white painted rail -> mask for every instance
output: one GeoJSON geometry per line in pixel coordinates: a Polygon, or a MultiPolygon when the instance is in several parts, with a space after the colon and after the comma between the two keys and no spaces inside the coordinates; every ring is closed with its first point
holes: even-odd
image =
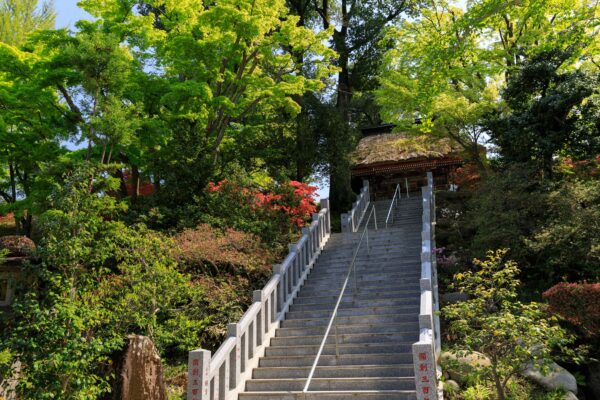
{"type": "Polygon", "coordinates": [[[302,230],[302,236],[298,242],[289,246],[290,252],[281,264],[274,265],[272,277],[263,289],[254,292],[254,302],[238,322],[228,325],[228,337],[213,356],[209,350],[199,349],[189,352],[187,400],[227,400],[237,398],[237,394],[243,390],[245,381],[250,378],[252,369],[257,366],[259,358],[264,355],[264,351],[275,331],[284,318],[289,306],[315,263],[331,234],[331,223],[329,201],[325,198],[321,203],[321,212],[312,215],[313,220],[309,227],[302,230]]]}
{"type": "Polygon", "coordinates": [[[441,350],[440,323],[439,318],[439,300],[436,257],[434,253],[435,243],[435,198],[432,173],[428,171],[427,176],[428,185],[422,188],[423,209],[422,228],[421,268],[420,291],[421,289],[419,322],[420,334],[419,341],[412,345],[417,395],[417,400],[430,400],[443,398],[442,392],[438,388],[439,377],[441,376],[441,369],[439,365],[439,357],[441,350]]]}
{"type": "Polygon", "coordinates": [[[363,186],[351,210],[347,213],[341,214],[341,229],[343,233],[352,232],[357,232],[366,213],[370,203],[370,189],[368,180],[363,180],[363,186]]]}

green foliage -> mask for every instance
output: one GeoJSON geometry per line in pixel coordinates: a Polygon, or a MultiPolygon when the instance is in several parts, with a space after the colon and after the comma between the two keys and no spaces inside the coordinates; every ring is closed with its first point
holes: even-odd
{"type": "Polygon", "coordinates": [[[25,41],[28,34],[38,29],[50,29],[54,27],[56,14],[54,8],[53,0],[45,0],[41,2],[38,0],[0,0],[0,41],[13,46],[19,46],[25,41]]]}
{"type": "Polygon", "coordinates": [[[51,199],[53,208],[42,215],[44,238],[38,247],[42,263],[27,270],[30,281],[15,301],[12,314],[3,316],[7,328],[2,334],[2,347],[22,362],[22,374],[18,390],[23,397],[35,399],[56,398],[72,399],[97,398],[109,391],[114,378],[113,353],[122,349],[128,333],[148,334],[155,342],[160,351],[170,350],[173,356],[184,354],[200,341],[198,335],[207,324],[206,315],[199,312],[194,302],[202,298],[202,291],[189,283],[189,278],[179,272],[173,258],[170,241],[161,234],[149,232],[143,226],[128,227],[114,218],[123,207],[111,197],[100,193],[110,189],[115,182],[93,168],[84,168],[66,177],[64,186],[57,187],[51,199]]]}
{"type": "Polygon", "coordinates": [[[493,108],[498,96],[495,75],[499,72],[486,59],[485,50],[479,47],[479,35],[469,26],[461,26],[460,21],[464,12],[444,1],[428,2],[417,19],[403,21],[399,27],[390,29],[386,38],[394,45],[385,55],[380,77],[381,87],[376,93],[385,120],[397,123],[403,128],[431,134],[440,137],[450,137],[461,145],[474,161],[481,162],[478,147],[482,133],[479,127],[482,116],[493,108]],[[415,126],[416,117],[420,122],[415,126]]]}
{"type": "Polygon", "coordinates": [[[511,75],[503,92],[503,97],[510,110],[502,114],[491,116],[486,123],[493,141],[500,149],[500,154],[506,162],[533,163],[548,174],[552,173],[557,156],[566,155],[581,159],[593,158],[600,150],[600,120],[597,112],[598,94],[597,88],[600,82],[600,74],[596,71],[586,71],[582,69],[573,71],[564,71],[565,64],[571,57],[573,50],[563,52],[559,50],[553,50],[537,54],[514,71],[511,75]]]}
{"type": "MultiPolygon", "coordinates": [[[[389,30],[387,37],[393,45],[385,56],[380,75],[381,87],[376,93],[385,120],[397,123],[403,128],[451,138],[463,146],[473,160],[484,166],[479,154],[477,143],[484,141],[484,127],[488,126],[486,115],[506,111],[503,107],[511,107],[508,90],[500,98],[499,91],[507,79],[509,83],[522,67],[549,53],[568,53],[562,66],[565,70],[577,70],[593,63],[598,43],[596,29],[598,22],[597,5],[592,1],[562,0],[558,1],[532,0],[513,2],[490,0],[468,2],[464,11],[448,1],[427,1],[419,17],[413,20],[408,20],[389,30]],[[501,102],[503,97],[507,104],[501,102]]],[[[573,71],[573,83],[562,93],[563,101],[539,101],[549,109],[536,133],[541,145],[552,130],[549,126],[544,132],[539,132],[545,125],[562,124],[561,119],[566,117],[576,98],[582,95],[582,90],[575,90],[577,77],[581,80],[582,75],[573,71]],[[557,106],[568,113],[556,113],[557,106]]],[[[526,158],[531,155],[526,151],[518,152],[523,146],[522,129],[516,126],[503,129],[511,134],[500,145],[514,148],[514,153],[526,158]]],[[[513,84],[515,94],[527,91],[527,86],[521,81],[513,84]]],[[[515,118],[526,118],[520,109],[515,112],[515,118]]],[[[536,140],[533,133],[528,140],[536,140]]],[[[536,129],[532,122],[529,129],[536,129]]],[[[540,114],[542,110],[532,110],[540,114]]]]}
{"type": "Polygon", "coordinates": [[[465,400],[486,400],[493,396],[493,390],[483,385],[477,385],[469,387],[462,393],[465,400]]]}
{"type": "Polygon", "coordinates": [[[0,213],[14,210],[21,233],[30,235],[32,214],[39,210],[34,210],[33,198],[44,191],[37,180],[44,165],[57,162],[61,152],[58,141],[66,134],[70,125],[67,120],[62,119],[64,107],[58,103],[58,98],[55,92],[44,84],[45,72],[38,67],[38,57],[0,42],[0,196],[5,204],[0,205],[0,213]]]}
{"type": "Polygon", "coordinates": [[[552,348],[558,348],[564,353],[574,357],[567,347],[575,339],[558,325],[554,318],[547,318],[543,305],[535,303],[525,304],[517,300],[517,288],[519,284],[517,277],[519,270],[515,262],[503,260],[508,250],[499,250],[495,252],[489,252],[485,260],[474,260],[476,270],[455,274],[456,285],[461,291],[470,294],[469,300],[446,306],[442,312],[449,322],[449,332],[457,339],[454,345],[460,354],[468,354],[474,351],[480,352],[488,357],[491,365],[474,367],[477,374],[483,379],[489,379],[493,382],[497,398],[501,400],[506,399],[506,388],[509,380],[523,369],[528,362],[539,363],[543,371],[547,369],[552,348]]]}
{"type": "Polygon", "coordinates": [[[497,246],[502,246],[510,249],[510,257],[525,265],[531,262],[529,250],[525,242],[535,231],[544,217],[544,193],[534,173],[525,166],[516,165],[508,170],[491,174],[482,183],[467,202],[467,210],[463,222],[463,230],[468,232],[466,236],[462,238],[468,246],[473,257],[483,257],[488,249],[497,246]]]}
{"type": "MultiPolygon", "coordinates": [[[[547,392],[542,388],[520,377],[514,377],[508,382],[506,389],[507,398],[514,400],[560,400],[564,399],[565,395],[563,391],[553,391],[547,392]]],[[[494,390],[492,385],[482,382],[467,387],[459,393],[451,394],[449,397],[450,400],[460,399],[461,400],[487,400],[494,397],[494,390]]],[[[446,395],[446,391],[443,393],[446,395]]]]}
{"type": "MultiPolygon", "coordinates": [[[[160,162],[153,162],[153,173],[159,176],[173,196],[180,202],[189,202],[193,194],[201,190],[214,173],[231,162],[232,157],[242,156],[251,168],[260,167],[266,159],[277,159],[281,155],[278,150],[270,153],[247,152],[258,144],[279,139],[280,132],[285,129],[280,113],[292,118],[301,111],[295,99],[307,92],[320,90],[332,71],[330,60],[335,54],[322,43],[330,34],[329,30],[318,34],[298,24],[298,17],[290,15],[283,1],[227,1],[207,6],[198,0],[182,2],[145,2],[142,15],[132,12],[137,3],[83,1],[82,6],[99,18],[103,29],[121,33],[121,37],[140,45],[138,56],[140,67],[151,58],[159,68],[154,87],[140,86],[138,92],[144,96],[146,111],[162,122],[152,127],[167,133],[164,145],[154,147],[147,155],[153,158],[160,157],[160,162]],[[302,60],[307,60],[312,68],[310,76],[301,74],[302,60]]],[[[282,143],[287,143],[292,138],[286,137],[282,143]]]]}
{"type": "Polygon", "coordinates": [[[537,259],[543,260],[544,267],[542,272],[548,282],[589,280],[593,282],[600,278],[600,183],[597,179],[587,180],[581,180],[575,179],[562,182],[549,192],[545,207],[547,219],[537,228],[531,237],[527,238],[526,243],[537,259]]]}

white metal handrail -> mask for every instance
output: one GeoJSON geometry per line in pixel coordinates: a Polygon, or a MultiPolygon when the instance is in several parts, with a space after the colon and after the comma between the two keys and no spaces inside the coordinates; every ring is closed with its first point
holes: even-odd
{"type": "MultiPolygon", "coordinates": [[[[359,250],[364,238],[366,237],[367,251],[370,252],[368,242],[368,227],[371,217],[374,216],[375,230],[378,229],[377,225],[376,210],[375,205],[373,205],[367,219],[362,233],[357,245],[349,268],[334,309],[320,346],[305,385],[302,391],[304,393],[308,392],[308,389],[311,382],[329,334],[334,323],[340,305],[349,281],[351,273],[354,272],[354,279],[355,289],[357,288],[356,275],[356,262],[359,250]]],[[[338,354],[337,343],[337,328],[336,331],[336,354],[338,354]]]]}
{"type": "Polygon", "coordinates": [[[392,223],[393,221],[393,216],[392,211],[394,207],[394,203],[395,204],[397,208],[397,205],[401,197],[401,193],[400,184],[397,184],[394,193],[392,200],[390,204],[390,207],[388,211],[385,223],[387,229],[390,216],[392,219],[392,223]]]}

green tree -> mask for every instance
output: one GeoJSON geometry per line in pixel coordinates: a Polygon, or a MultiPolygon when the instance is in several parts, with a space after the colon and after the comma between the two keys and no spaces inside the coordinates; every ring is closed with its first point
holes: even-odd
{"type": "Polygon", "coordinates": [[[594,179],[584,180],[574,179],[567,179],[548,192],[545,211],[547,217],[526,240],[526,244],[533,253],[535,259],[542,260],[539,267],[539,281],[544,282],[546,288],[555,283],[563,281],[571,282],[582,281],[598,282],[600,275],[600,182],[594,179]]]}
{"type": "Polygon", "coordinates": [[[37,30],[54,28],[55,14],[53,1],[23,0],[1,0],[0,5],[0,50],[0,83],[4,89],[0,95],[0,144],[2,144],[0,153],[0,197],[7,206],[2,207],[16,212],[19,232],[27,235],[31,234],[32,217],[31,206],[28,198],[31,194],[40,163],[48,161],[56,156],[57,146],[49,130],[49,123],[56,123],[56,100],[50,92],[39,86],[39,82],[32,82],[39,71],[33,71],[33,58],[19,52],[15,47],[23,45],[28,35],[37,30]],[[36,111],[41,113],[36,116],[36,111]]]}
{"type": "Polygon", "coordinates": [[[565,65],[571,59],[573,51],[562,51],[559,49],[537,54],[513,72],[502,95],[507,106],[503,113],[490,115],[486,122],[492,141],[499,146],[501,158],[510,163],[532,163],[548,175],[552,174],[556,156],[560,155],[583,159],[592,158],[600,152],[600,122],[598,111],[600,75],[597,70],[587,70],[582,68],[575,70],[566,70],[565,65]]]}
{"type": "Polygon", "coordinates": [[[314,1],[314,10],[317,14],[320,23],[325,30],[333,29],[331,47],[340,55],[337,61],[338,71],[334,106],[322,117],[328,122],[324,129],[326,133],[325,143],[326,159],[330,181],[330,199],[333,213],[344,212],[353,200],[350,184],[350,154],[354,148],[357,136],[355,116],[359,114],[353,108],[353,100],[356,94],[373,89],[374,76],[381,58],[383,48],[377,45],[382,38],[386,27],[390,24],[396,22],[406,15],[415,15],[417,2],[410,0],[363,1],[353,0],[329,1],[314,1]]]}
{"type": "Polygon", "coordinates": [[[469,2],[465,11],[446,1],[428,1],[419,18],[404,22],[397,28],[389,30],[388,37],[395,45],[386,55],[381,74],[382,87],[376,95],[383,109],[384,119],[397,123],[404,129],[413,129],[418,132],[450,137],[463,146],[473,160],[482,166],[477,143],[485,139],[486,115],[497,111],[501,98],[498,93],[504,85],[523,65],[541,54],[551,51],[568,51],[569,58],[564,60],[563,68],[577,68],[579,62],[593,64],[598,42],[596,33],[598,21],[598,6],[592,1],[555,0],[534,0],[511,2],[487,0],[469,2]]]}
{"type": "Polygon", "coordinates": [[[53,0],[40,2],[39,0],[0,0],[0,41],[13,46],[18,46],[24,43],[27,36],[33,31],[54,28],[56,13],[55,13],[53,0]]]}
{"type": "Polygon", "coordinates": [[[486,50],[479,46],[480,37],[472,26],[460,24],[464,15],[462,9],[455,7],[444,1],[431,1],[417,19],[404,21],[399,27],[388,30],[386,37],[392,44],[392,48],[386,53],[380,75],[381,86],[375,93],[381,107],[384,120],[398,124],[400,129],[430,134],[437,138],[449,137],[462,146],[470,159],[485,169],[479,147],[483,140],[484,131],[481,127],[482,117],[495,108],[498,98],[498,90],[495,76],[501,71],[487,60],[486,50]]]}
{"type": "Polygon", "coordinates": [[[480,377],[491,379],[495,387],[497,400],[506,399],[506,387],[510,379],[523,370],[526,364],[533,363],[547,372],[552,348],[558,348],[566,354],[573,355],[567,346],[575,339],[558,325],[553,317],[548,318],[542,305],[535,303],[524,304],[517,299],[518,276],[519,270],[515,262],[503,260],[507,250],[499,250],[495,252],[489,252],[485,260],[473,260],[477,270],[456,274],[454,278],[457,286],[461,291],[470,295],[469,300],[449,305],[443,308],[442,313],[449,321],[449,332],[457,338],[455,346],[459,354],[467,354],[478,351],[490,359],[490,367],[477,367],[480,377]]]}
{"type": "MultiPolygon", "coordinates": [[[[270,129],[279,120],[279,114],[293,118],[301,109],[294,99],[307,92],[320,90],[333,70],[330,61],[335,54],[322,43],[330,33],[326,31],[316,35],[312,30],[298,25],[299,17],[290,15],[283,1],[229,1],[206,5],[198,0],[183,2],[144,2],[139,14],[130,12],[138,9],[138,2],[132,1],[126,3],[111,1],[100,4],[86,0],[81,4],[92,14],[102,18],[104,29],[122,33],[122,38],[138,44],[146,51],[138,57],[153,62],[164,86],[159,98],[159,118],[166,123],[171,136],[155,157],[162,157],[161,181],[174,192],[179,201],[189,202],[194,193],[199,193],[213,175],[225,170],[236,150],[236,142],[251,143],[256,148],[262,137],[275,140],[270,129]],[[300,73],[303,59],[310,60],[313,72],[309,78],[300,73]]],[[[257,166],[264,162],[264,157],[254,157],[257,166]]]]}
{"type": "Polygon", "coordinates": [[[0,132],[0,197],[5,201],[2,210],[15,212],[20,233],[30,236],[32,227],[32,217],[35,207],[33,199],[39,191],[37,180],[44,165],[57,162],[59,156],[63,152],[60,148],[60,138],[66,138],[71,126],[65,115],[65,108],[60,103],[55,90],[44,83],[46,72],[39,67],[38,56],[26,51],[21,51],[14,47],[0,43],[0,132]]]}

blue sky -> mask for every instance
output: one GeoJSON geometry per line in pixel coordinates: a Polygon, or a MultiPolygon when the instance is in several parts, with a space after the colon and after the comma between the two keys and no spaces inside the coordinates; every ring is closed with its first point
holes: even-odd
{"type": "Polygon", "coordinates": [[[76,22],[81,19],[89,19],[92,17],[76,5],[79,0],[55,0],[55,7],[57,12],[57,16],[56,27],[59,28],[69,27],[73,27],[76,22]]]}

